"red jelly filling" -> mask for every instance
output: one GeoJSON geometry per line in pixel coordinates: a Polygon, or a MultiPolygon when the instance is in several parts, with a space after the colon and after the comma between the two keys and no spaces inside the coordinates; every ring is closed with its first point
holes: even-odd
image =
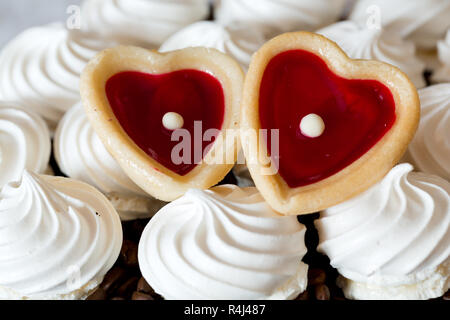
{"type": "MultiPolygon", "coordinates": [[[[370,149],[390,130],[396,119],[394,98],[389,89],[380,82],[373,80],[353,80],[345,79],[333,73],[321,58],[309,52],[301,50],[293,50],[281,53],[272,59],[265,70],[260,88],[259,107],[260,124],[263,129],[279,129],[279,174],[291,188],[305,186],[322,180],[338,172],[354,162],[370,149]],[[325,129],[321,136],[313,138],[303,135],[299,125],[304,116],[313,113],[319,115],[325,123],[325,129]]],[[[278,156],[271,153],[272,147],[271,135],[267,134],[267,146],[273,160],[278,156]]]]}
{"type": "MultiPolygon", "coordinates": [[[[125,131],[136,144],[151,157],[170,170],[182,176],[194,169],[203,156],[205,150],[212,142],[203,140],[203,133],[209,129],[221,129],[224,121],[225,104],[223,88],[218,80],[209,74],[196,70],[182,70],[165,74],[155,75],[138,72],[121,72],[111,77],[106,84],[106,94],[114,114],[125,131]],[[183,139],[179,137],[179,141],[171,141],[173,131],[165,128],[162,121],[164,115],[169,112],[175,112],[182,116],[184,120],[183,128],[190,132],[190,160],[179,163],[172,158],[172,149],[181,143],[183,139]],[[201,130],[194,135],[194,125],[195,121],[201,121],[201,130]],[[197,158],[200,151],[200,159],[197,158]]],[[[179,156],[186,156],[182,150],[179,156]]]]}

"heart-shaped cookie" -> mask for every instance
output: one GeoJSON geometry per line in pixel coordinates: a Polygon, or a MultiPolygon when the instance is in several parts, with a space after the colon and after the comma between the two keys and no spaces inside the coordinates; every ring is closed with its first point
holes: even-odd
{"type": "Polygon", "coordinates": [[[268,42],[254,55],[245,81],[241,112],[242,142],[249,169],[257,187],[270,205],[282,214],[293,215],[316,212],[346,200],[364,191],[382,178],[400,159],[416,131],[420,115],[420,105],[416,89],[404,73],[391,65],[374,61],[352,60],[333,42],[320,35],[307,32],[282,34],[268,42]]]}
{"type": "Polygon", "coordinates": [[[189,188],[207,189],[224,178],[231,169],[236,160],[239,143],[237,132],[239,127],[239,110],[243,84],[243,72],[234,60],[216,50],[201,48],[191,48],[165,53],[160,53],[140,48],[123,46],[103,51],[89,63],[81,77],[81,95],[85,109],[92,125],[106,147],[131,179],[152,196],[165,201],[171,201],[182,195],[189,188]]]}

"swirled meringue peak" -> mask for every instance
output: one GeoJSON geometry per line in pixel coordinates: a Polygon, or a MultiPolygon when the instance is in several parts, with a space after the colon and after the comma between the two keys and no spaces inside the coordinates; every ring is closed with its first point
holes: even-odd
{"type": "Polygon", "coordinates": [[[410,144],[405,158],[413,163],[417,170],[428,173],[437,175],[450,181],[450,83],[435,85],[419,90],[419,96],[421,103],[421,117],[418,129],[414,138],[410,144]]]}
{"type": "Polygon", "coordinates": [[[142,274],[152,287],[166,299],[292,299],[305,290],[307,282],[307,265],[301,261],[307,250],[304,243],[304,236],[306,228],[297,221],[296,217],[280,217],[268,206],[255,188],[241,189],[234,185],[225,185],[205,191],[191,189],[182,197],[166,206],[154,216],[144,231],[139,244],[138,258],[142,274]]]}
{"type": "Polygon", "coordinates": [[[164,52],[181,49],[188,47],[202,47],[213,48],[229,55],[239,62],[244,69],[248,69],[252,55],[264,44],[265,40],[262,34],[255,32],[251,29],[237,30],[232,27],[224,27],[212,21],[202,21],[193,24],[177,32],[164,42],[159,51],[164,52]]]}
{"type": "Polygon", "coordinates": [[[440,177],[423,173],[412,172],[413,168],[410,164],[402,164],[393,168],[383,180],[364,193],[348,201],[324,211],[315,223],[319,233],[319,243],[318,250],[329,256],[332,266],[338,269],[341,276],[337,284],[343,288],[345,296],[352,299],[428,299],[442,296],[450,287],[450,183],[440,177]]]}
{"type": "Polygon", "coordinates": [[[106,272],[113,266],[120,252],[122,241],[122,230],[119,216],[106,198],[94,188],[84,183],[65,178],[39,175],[25,171],[19,182],[11,183],[0,189],[0,299],[84,299],[99,286],[106,272]]]}
{"type": "Polygon", "coordinates": [[[123,44],[143,46],[149,48],[157,48],[171,35],[189,24],[205,19],[209,14],[209,4],[208,0],[85,0],[82,5],[83,29],[94,32],[104,37],[112,39],[123,44]]]}
{"type": "Polygon", "coordinates": [[[441,64],[439,68],[435,72],[432,78],[434,82],[450,82],[450,29],[449,29],[446,36],[445,40],[438,41],[438,54],[439,60],[441,64]]]}
{"type": "Polygon", "coordinates": [[[340,16],[343,12],[346,0],[317,0],[313,1],[307,0],[261,0],[257,1],[251,0],[217,0],[215,3],[215,17],[218,22],[225,26],[237,26],[244,28],[256,30],[264,34],[266,40],[284,32],[304,30],[308,31],[312,31],[325,26],[338,20],[340,16]]]}
{"type": "Polygon", "coordinates": [[[364,23],[381,26],[398,35],[406,39],[410,39],[421,49],[432,49],[436,47],[437,42],[445,36],[445,32],[450,28],[450,1],[446,0],[394,0],[359,0],[356,4],[349,19],[364,23]]]}
{"type": "Polygon", "coordinates": [[[98,52],[115,44],[101,40],[92,35],[76,31],[69,31],[61,24],[52,24],[31,28],[21,33],[4,47],[0,56],[0,95],[2,99],[23,105],[41,115],[47,122],[52,130],[67,109],[80,100],[79,89],[79,80],[81,72],[87,63],[98,52]]]}
{"type": "Polygon", "coordinates": [[[54,154],[61,171],[70,177],[87,183],[97,188],[106,195],[118,212],[122,220],[130,220],[150,217],[166,203],[150,197],[129,178],[106,149],[93,129],[84,112],[82,105],[78,103],[69,110],[60,121],[55,133],[54,146],[54,154]]]}
{"type": "Polygon", "coordinates": [[[416,49],[414,43],[403,39],[395,34],[382,29],[369,28],[368,26],[351,21],[344,21],[333,24],[316,32],[334,41],[345,51],[350,58],[359,59],[376,60],[391,64],[399,68],[407,74],[416,87],[420,88],[426,85],[424,77],[425,65],[416,55],[416,49]]]}
{"type": "Polygon", "coordinates": [[[0,102],[0,188],[9,182],[19,180],[24,169],[39,173],[44,173],[48,167],[51,149],[50,133],[45,122],[35,113],[9,103],[4,102],[0,102]]]}

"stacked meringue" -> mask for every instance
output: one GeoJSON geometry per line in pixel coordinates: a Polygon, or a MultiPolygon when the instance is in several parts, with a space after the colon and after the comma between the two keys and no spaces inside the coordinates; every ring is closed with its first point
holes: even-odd
{"type": "Polygon", "coordinates": [[[351,20],[358,21],[363,24],[367,23],[378,24],[392,33],[394,33],[403,38],[413,41],[419,48],[428,50],[435,48],[437,42],[444,38],[446,32],[450,27],[450,2],[447,0],[398,0],[394,1],[388,0],[358,0],[350,16],[351,20]]]}
{"type": "Polygon", "coordinates": [[[299,223],[295,217],[279,217],[267,204],[255,188],[241,189],[234,185],[226,185],[204,191],[191,189],[184,196],[168,205],[156,214],[144,230],[139,246],[139,262],[142,274],[155,291],[167,299],[293,299],[306,289],[308,267],[301,261],[306,252],[304,241],[305,227],[299,223]]]}
{"type": "Polygon", "coordinates": [[[89,185],[70,179],[38,175],[25,171],[19,182],[11,183],[0,189],[0,299],[84,299],[100,285],[106,272],[112,267],[118,257],[122,242],[122,231],[119,217],[114,209],[103,195],[89,185]]]}
{"type": "Polygon", "coordinates": [[[450,29],[449,29],[446,36],[445,40],[438,41],[438,53],[440,64],[440,69],[437,70],[433,76],[433,81],[438,82],[450,82],[450,29]]]}
{"type": "Polygon", "coordinates": [[[414,164],[417,170],[428,173],[437,175],[450,181],[450,83],[446,83],[432,86],[419,90],[419,94],[422,112],[419,127],[413,140],[409,146],[405,160],[414,164]]]}
{"type": "Polygon", "coordinates": [[[218,22],[225,26],[237,25],[243,29],[255,29],[260,31],[267,40],[279,34],[286,32],[304,30],[313,31],[334,22],[338,20],[343,12],[346,0],[317,0],[313,1],[305,0],[259,0],[256,6],[254,0],[216,0],[215,5],[215,17],[218,22]]]}
{"type": "Polygon", "coordinates": [[[163,52],[198,46],[213,48],[228,54],[239,62],[245,71],[248,68],[252,55],[270,38],[284,32],[302,30],[313,30],[338,20],[344,8],[345,0],[338,0],[334,1],[322,0],[312,2],[304,0],[289,0],[285,1],[275,0],[260,0],[256,7],[253,0],[215,0],[214,5],[215,21],[204,21],[195,23],[186,27],[173,35],[162,44],[159,50],[163,52]]]}
{"type": "Polygon", "coordinates": [[[80,74],[87,63],[97,52],[113,45],[91,35],[73,31],[69,32],[62,24],[52,24],[44,26],[36,27],[24,31],[4,47],[0,55],[0,97],[4,100],[10,101],[24,106],[42,116],[52,129],[68,109],[80,100],[79,87],[80,74]]]}
{"type": "Polygon", "coordinates": [[[34,172],[43,173],[48,171],[51,148],[50,134],[46,124],[38,115],[33,112],[9,103],[1,102],[0,105],[0,188],[11,181],[16,181],[21,178],[22,172],[26,169],[34,172]]]}
{"type": "Polygon", "coordinates": [[[338,282],[347,298],[354,299],[428,299],[442,296],[450,287],[450,183],[442,178],[427,174],[412,172],[413,168],[410,164],[401,164],[393,169],[382,181],[364,193],[346,202],[323,211],[316,223],[320,239],[318,250],[328,255],[332,266],[338,269],[341,277],[338,282]]]}
{"type": "Polygon", "coordinates": [[[231,56],[239,62],[243,69],[247,69],[249,65],[252,56],[265,41],[261,34],[251,29],[242,29],[227,28],[213,21],[201,21],[193,24],[179,31],[166,40],[159,49],[160,52],[166,52],[191,47],[204,47],[216,49],[231,56]]]}
{"type": "Polygon", "coordinates": [[[351,21],[343,21],[329,26],[322,29],[317,32],[334,41],[353,59],[357,59],[376,60],[388,63],[399,68],[407,74],[416,87],[421,88],[425,86],[425,81],[424,77],[425,65],[416,55],[416,49],[413,42],[406,40],[394,33],[381,29],[373,28],[351,21]]]}
{"type": "Polygon", "coordinates": [[[157,48],[172,34],[186,26],[194,22],[201,20],[206,19],[209,13],[209,4],[208,0],[103,0],[84,0],[82,8],[83,29],[88,31],[97,33],[103,38],[112,39],[123,44],[137,45],[152,48],[157,48]]]}

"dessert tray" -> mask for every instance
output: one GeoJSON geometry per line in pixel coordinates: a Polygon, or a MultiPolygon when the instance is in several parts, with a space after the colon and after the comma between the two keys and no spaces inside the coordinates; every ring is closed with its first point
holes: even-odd
{"type": "Polygon", "coordinates": [[[450,298],[450,2],[446,0],[286,0],[84,0],[78,11],[79,25],[61,22],[32,27],[15,36],[0,50],[0,299],[15,300],[421,300],[450,298]]]}

